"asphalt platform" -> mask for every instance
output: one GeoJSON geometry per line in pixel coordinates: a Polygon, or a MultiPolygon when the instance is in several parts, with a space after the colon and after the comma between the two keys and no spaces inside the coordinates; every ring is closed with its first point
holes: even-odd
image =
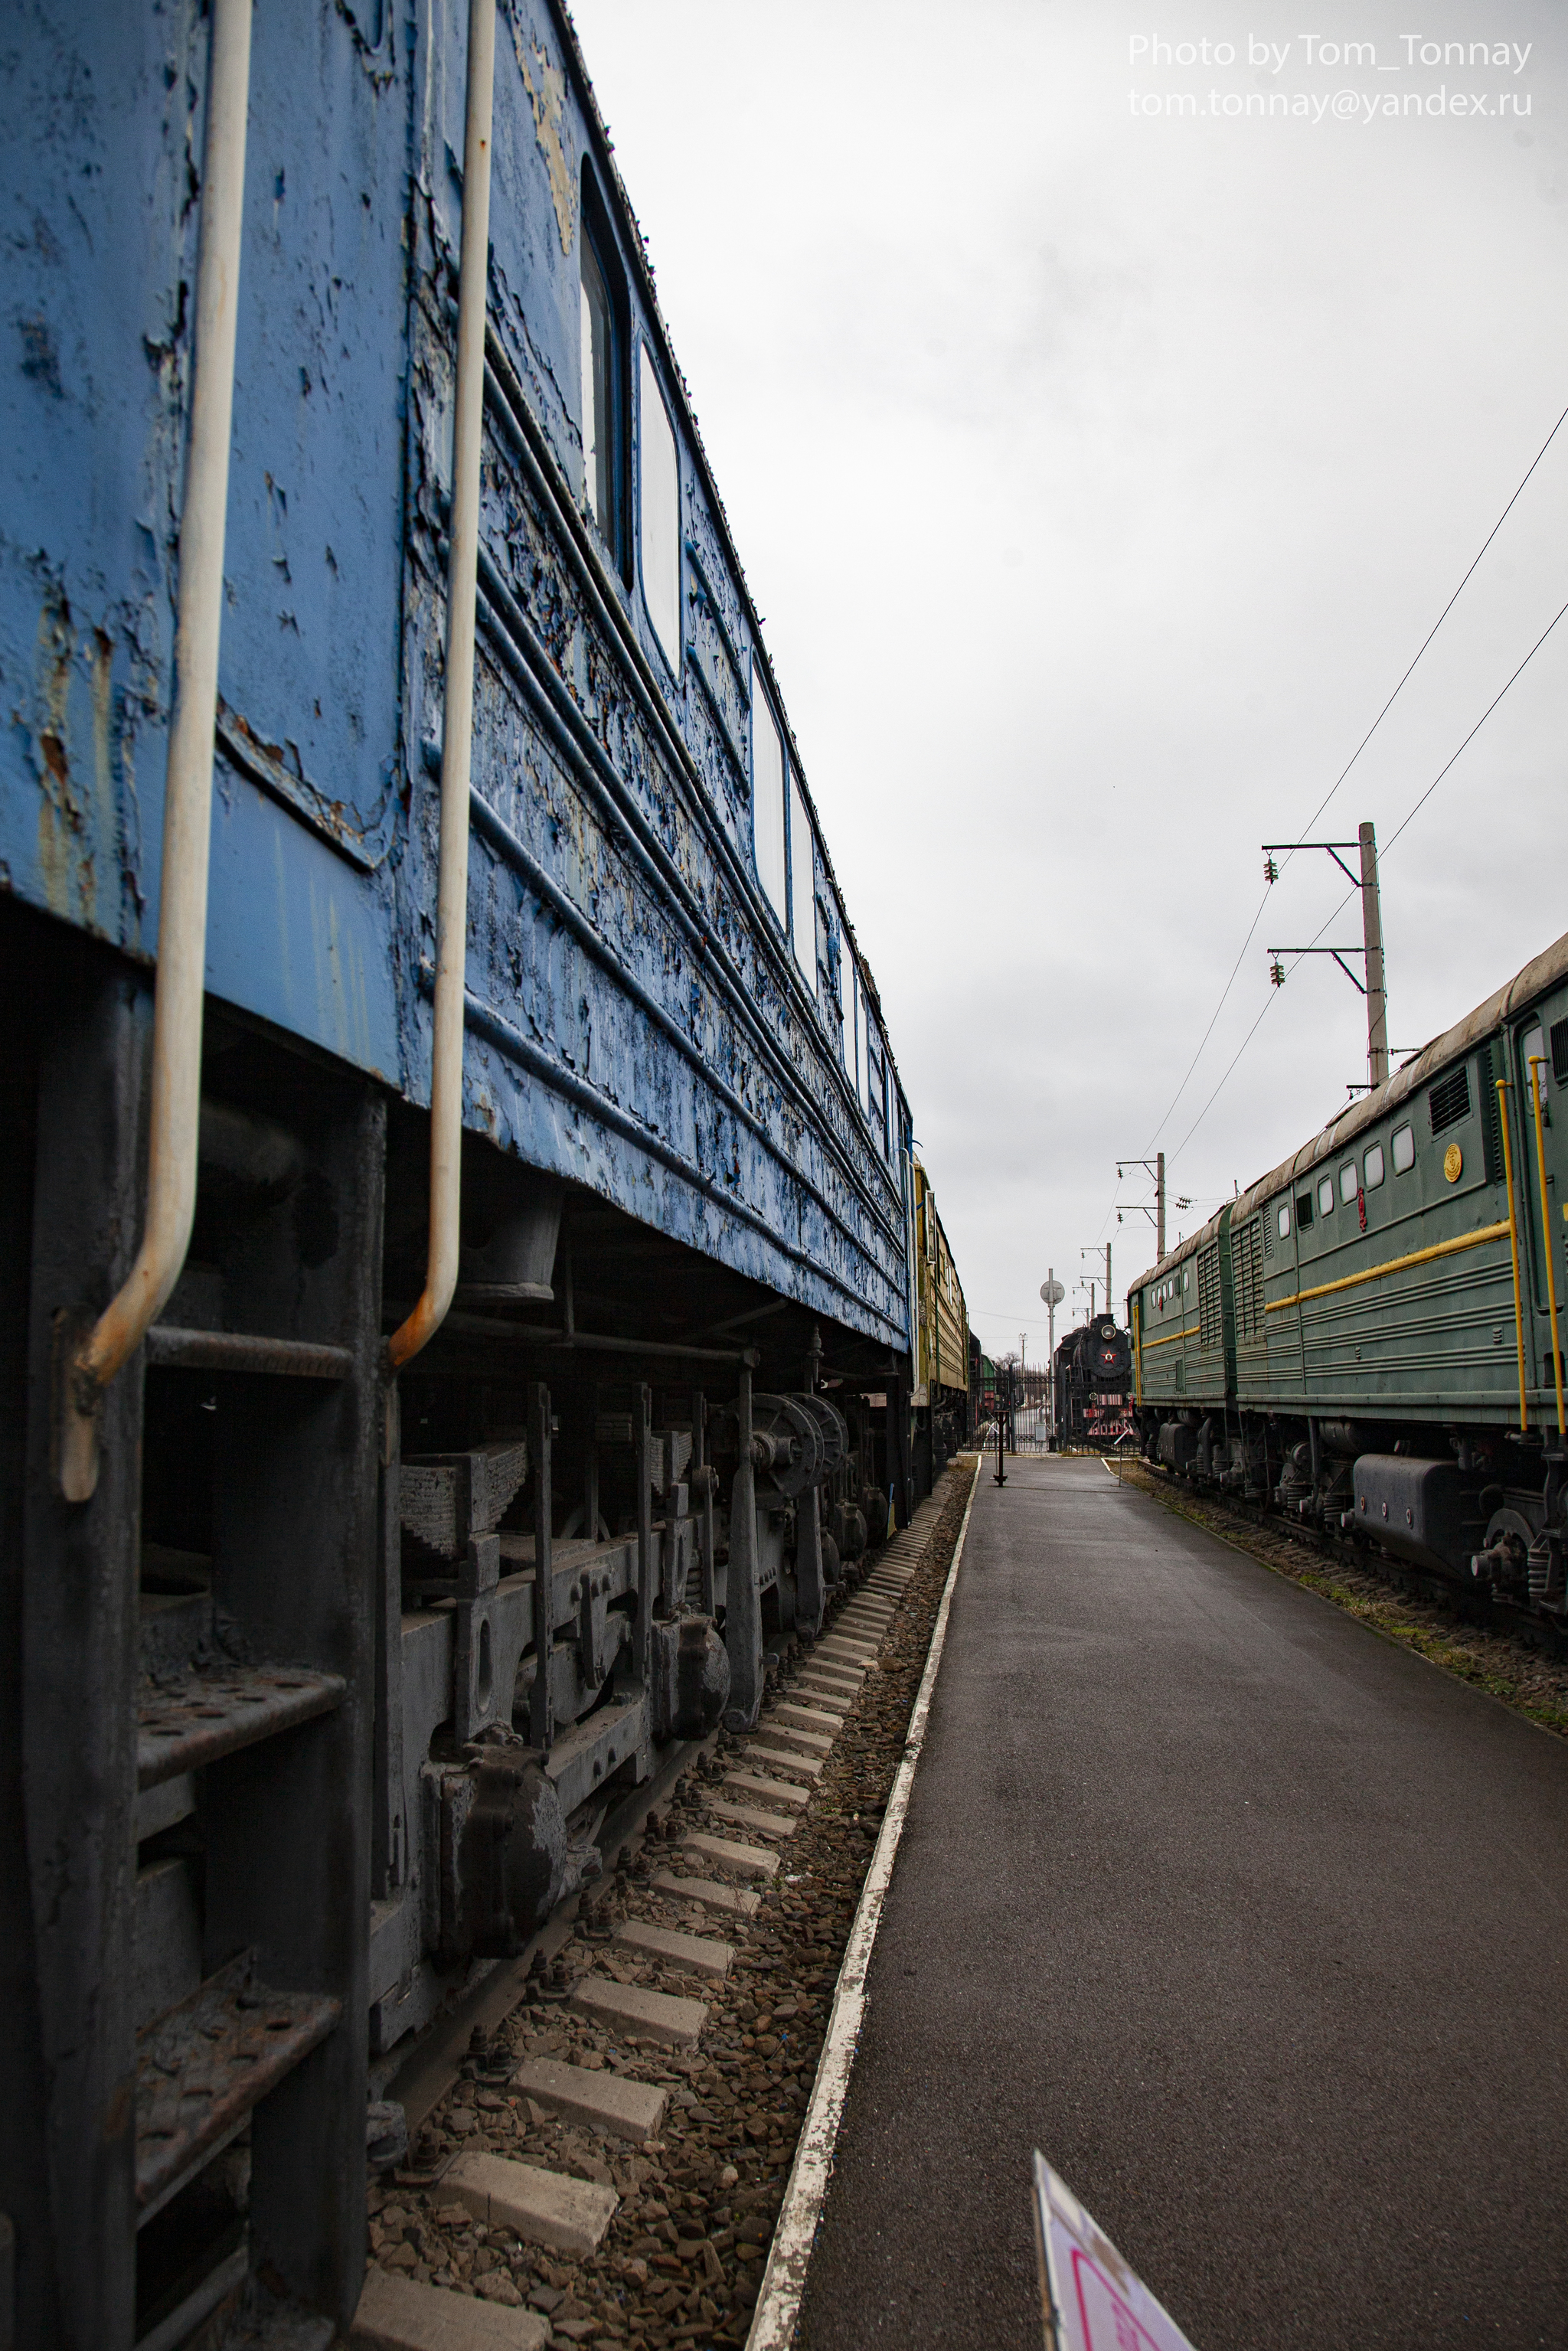
{"type": "Polygon", "coordinates": [[[1202,2351],[1371,2351],[1371,2346],[1568,2345],[1568,1746],[1181,1520],[1087,1460],[1017,1461],[1001,1490],[983,1465],[921,1764],[870,1970],[870,2001],[801,2312],[801,2351],[1039,2351],[1041,2336],[1027,2194],[1030,2149],[1039,2147],[1202,2351]]]}

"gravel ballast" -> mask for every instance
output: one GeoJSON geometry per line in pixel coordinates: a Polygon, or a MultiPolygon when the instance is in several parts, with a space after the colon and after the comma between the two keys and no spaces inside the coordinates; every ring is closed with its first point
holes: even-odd
{"type": "MultiPolygon", "coordinates": [[[[854,1637],[876,1655],[856,1692],[834,1702],[844,1719],[829,1750],[797,1747],[788,1719],[774,1721],[812,1652],[801,1645],[786,1657],[756,1732],[731,1739],[677,1783],[675,1798],[592,1892],[555,1963],[465,2067],[416,2136],[412,2170],[370,2189],[371,2261],[398,2274],[545,2316],[556,2343],[628,2346],[628,2351],[744,2344],[829,2018],[839,1965],[896,1771],[975,1468],[967,1459],[946,1471],[915,1531],[922,1543],[885,1633],[854,1637]],[[620,2201],[596,2253],[580,2257],[552,2252],[482,2223],[443,2186],[442,2174],[459,2151],[492,2153],[611,2188],[620,2201]],[[637,2144],[559,2117],[513,2079],[523,2060],[549,2061],[663,2087],[667,2102],[658,2137],[637,2144]],[[658,2046],[577,2009],[571,1995],[585,1975],[703,2003],[706,2016],[695,2047],[658,2046]],[[734,1947],[726,1975],[684,1970],[675,1959],[614,1938],[627,1920],[734,1947]],[[734,1841],[762,1847],[779,1865],[771,1876],[742,1875],[711,1855],[734,1841]],[[769,1820],[766,1835],[733,1818],[753,1806],[769,1820]],[[757,1898],[754,1911],[737,1914],[730,1890],[744,1886],[757,1898]],[[695,1896],[709,1886],[725,1907],[695,1896]]],[[[841,1590],[823,1633],[836,1641],[835,1626],[855,1598],[841,1590]]]]}

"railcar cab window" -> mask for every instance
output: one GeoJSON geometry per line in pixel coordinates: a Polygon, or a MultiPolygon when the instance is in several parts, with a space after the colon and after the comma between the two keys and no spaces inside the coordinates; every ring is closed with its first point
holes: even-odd
{"type": "Polygon", "coordinates": [[[1277,1230],[1281,1238],[1289,1238],[1291,1227],[1291,1210],[1290,1202],[1286,1201],[1281,1204],[1277,1213],[1277,1230]]]}
{"type": "Polygon", "coordinates": [[[1415,1165],[1416,1150],[1413,1126],[1406,1123],[1395,1131],[1391,1140],[1391,1153],[1394,1172],[1397,1175],[1408,1172],[1415,1165]]]}
{"type": "Polygon", "coordinates": [[[646,344],[639,345],[639,535],[643,601],[654,631],[671,670],[678,679],[681,668],[680,595],[680,480],[677,444],[646,344]]]}
{"type": "Polygon", "coordinates": [[[785,821],[785,773],[782,737],[755,665],[753,670],[752,720],[754,852],[758,880],[781,926],[787,926],[788,890],[785,821]]]}
{"type": "Polygon", "coordinates": [[[1339,1175],[1339,1187],[1341,1201],[1348,1205],[1356,1201],[1359,1188],[1358,1173],[1355,1162],[1352,1160],[1342,1166],[1339,1175]]]}
{"type": "Polygon", "coordinates": [[[1320,1180],[1318,1186],[1318,1206],[1320,1214],[1325,1217],[1332,1213],[1334,1202],[1334,1189],[1333,1177],[1326,1176],[1320,1180]]]}
{"type": "Polygon", "coordinates": [[[1385,1156],[1382,1145],[1375,1144],[1367,1149],[1364,1156],[1363,1166],[1364,1187],[1369,1192],[1382,1186],[1385,1179],[1385,1156]]]}
{"type": "Polygon", "coordinates": [[[1531,1102],[1531,1082],[1532,1075],[1538,1082],[1541,1101],[1544,1103],[1549,1093],[1548,1067],[1545,1060],[1546,1049],[1542,1027],[1537,1023],[1525,1032],[1521,1044],[1521,1064],[1526,1105],[1531,1102]],[[1539,1061],[1540,1067],[1532,1067],[1533,1061],[1539,1061]]]}
{"type": "Polygon", "coordinates": [[[627,576],[626,534],[623,527],[625,465],[625,304],[620,272],[612,257],[614,247],[597,220],[601,211],[591,179],[584,170],[580,235],[580,311],[581,381],[581,435],[584,456],[584,500],[618,570],[627,576]]]}

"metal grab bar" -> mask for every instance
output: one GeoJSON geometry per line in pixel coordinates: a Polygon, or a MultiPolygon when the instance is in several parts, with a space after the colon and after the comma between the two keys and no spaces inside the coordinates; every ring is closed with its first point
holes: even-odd
{"type": "Polygon", "coordinates": [[[66,1357],[59,1409],[57,1474],[67,1501],[86,1502],[98,1485],[99,1415],[104,1393],[168,1301],[183,1268],[193,1228],[196,1189],[212,789],[250,68],[252,0],[214,0],[204,164],[189,446],[181,526],[172,702],[165,786],[145,1229],[131,1272],[83,1343],[66,1357]]]}
{"type": "Polygon", "coordinates": [[[1555,1397],[1560,1437],[1566,1434],[1562,1357],[1560,1348],[1552,1231],[1544,1149],[1540,1071],[1544,1065],[1544,1056],[1529,1056],[1536,1141],[1555,1397]]]}
{"type": "Polygon", "coordinates": [[[445,1318],[455,1289],[459,1259],[470,786],[475,673],[496,20],[496,0],[470,0],[450,538],[431,1096],[430,1216],[425,1283],[418,1302],[387,1343],[389,1365],[394,1374],[426,1344],[445,1318]]]}
{"type": "Polygon", "coordinates": [[[1508,1206],[1516,1331],[1521,1434],[1528,1429],[1527,1391],[1517,1220],[1507,1095],[1511,1089],[1511,1080],[1497,1080],[1496,1084],[1500,1098],[1500,1125],[1502,1136],[1508,1206]]]}

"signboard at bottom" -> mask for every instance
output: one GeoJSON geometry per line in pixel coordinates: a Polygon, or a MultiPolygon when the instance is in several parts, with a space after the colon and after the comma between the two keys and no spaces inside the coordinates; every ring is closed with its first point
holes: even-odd
{"type": "Polygon", "coordinates": [[[1033,2156],[1033,2210],[1047,2351],[1194,2351],[1193,2346],[1038,2152],[1033,2156]]]}

